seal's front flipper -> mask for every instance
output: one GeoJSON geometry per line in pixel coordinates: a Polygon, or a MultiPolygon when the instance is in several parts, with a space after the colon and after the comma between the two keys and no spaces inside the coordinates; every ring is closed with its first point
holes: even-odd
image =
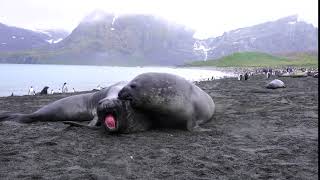
{"type": "Polygon", "coordinates": [[[67,124],[71,126],[81,127],[85,127],[91,129],[96,130],[100,129],[101,126],[99,126],[98,119],[98,117],[94,117],[90,122],[88,125],[79,123],[78,122],[70,121],[63,121],[64,124],[67,124]]]}
{"type": "Polygon", "coordinates": [[[82,127],[87,126],[87,125],[72,121],[63,121],[63,123],[68,125],[78,127],[82,127]]]}
{"type": "Polygon", "coordinates": [[[209,129],[201,128],[200,126],[196,126],[190,131],[195,132],[211,132],[211,130],[209,129]]]}
{"type": "Polygon", "coordinates": [[[92,119],[88,125],[89,126],[100,126],[99,122],[98,121],[98,117],[96,114],[93,119],[92,119]]]}
{"type": "Polygon", "coordinates": [[[192,120],[190,119],[187,123],[187,129],[192,132],[209,132],[212,130],[208,129],[202,128],[198,125],[200,124],[194,120],[192,120]]]}
{"type": "Polygon", "coordinates": [[[85,124],[77,123],[79,122],[69,121],[63,121],[64,124],[67,124],[71,126],[80,127],[85,127],[90,129],[97,130],[101,128],[97,126],[90,126],[85,124]]]}

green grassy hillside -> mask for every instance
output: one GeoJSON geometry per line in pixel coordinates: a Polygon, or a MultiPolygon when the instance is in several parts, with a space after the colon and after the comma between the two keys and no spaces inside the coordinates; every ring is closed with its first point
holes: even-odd
{"type": "Polygon", "coordinates": [[[308,53],[304,53],[290,54],[290,56],[274,56],[269,54],[257,52],[241,52],[226,56],[216,60],[198,61],[192,62],[186,66],[204,66],[227,67],[264,67],[285,66],[318,66],[318,54],[316,53],[312,54],[308,53]]]}

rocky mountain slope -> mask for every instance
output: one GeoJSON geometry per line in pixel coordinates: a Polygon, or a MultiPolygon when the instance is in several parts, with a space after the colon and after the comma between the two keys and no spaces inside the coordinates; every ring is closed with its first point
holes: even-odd
{"type": "Polygon", "coordinates": [[[221,36],[207,39],[202,41],[198,41],[197,43],[205,47],[208,59],[216,59],[236,52],[251,51],[256,51],[274,54],[288,52],[294,52],[313,51],[318,49],[318,28],[315,28],[314,26],[303,21],[299,21],[298,16],[294,15],[270,22],[268,22],[249,27],[237,29],[225,33],[221,36]]]}
{"type": "Polygon", "coordinates": [[[192,37],[194,32],[181,25],[175,24],[154,16],[148,15],[133,15],[117,16],[112,14],[96,12],[84,18],[83,20],[67,38],[57,45],[66,49],[71,49],[68,53],[72,54],[81,52],[97,62],[104,64],[124,64],[161,65],[168,65],[181,64],[188,60],[192,60],[196,57],[193,51],[193,44],[196,40],[192,37]]]}

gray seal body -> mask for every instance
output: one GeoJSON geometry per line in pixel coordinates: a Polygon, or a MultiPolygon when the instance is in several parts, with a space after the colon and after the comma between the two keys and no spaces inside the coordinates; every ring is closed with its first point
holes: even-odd
{"type": "Polygon", "coordinates": [[[280,79],[276,79],[270,82],[266,85],[266,88],[270,89],[285,88],[286,87],[283,81],[279,80],[280,79]]]}
{"type": "Polygon", "coordinates": [[[19,122],[24,123],[29,123],[37,121],[75,121],[80,122],[85,121],[92,120],[91,125],[95,125],[98,119],[97,113],[97,109],[100,100],[108,98],[112,99],[113,98],[117,98],[119,92],[126,83],[121,82],[113,85],[107,88],[101,90],[97,92],[76,95],[67,97],[53,102],[49,104],[44,106],[38,110],[32,113],[28,114],[11,114],[5,113],[0,116],[0,120],[3,121],[10,120],[19,122]]]}
{"type": "Polygon", "coordinates": [[[212,98],[205,92],[197,86],[193,84],[181,77],[176,75],[165,73],[146,73],[139,75],[127,84],[119,93],[119,100],[128,100],[133,108],[138,110],[148,115],[150,120],[154,126],[168,128],[180,128],[187,129],[191,131],[198,130],[203,130],[198,125],[209,121],[213,117],[215,110],[215,105],[212,98]]]}

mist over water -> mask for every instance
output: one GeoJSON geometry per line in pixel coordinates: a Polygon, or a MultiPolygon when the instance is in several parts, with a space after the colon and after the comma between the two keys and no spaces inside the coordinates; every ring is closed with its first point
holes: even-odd
{"type": "Polygon", "coordinates": [[[139,74],[146,72],[163,72],[175,74],[183,77],[191,81],[206,79],[213,77],[217,79],[224,77],[233,76],[233,75],[218,71],[210,70],[196,69],[165,67],[129,67],[91,66],[69,65],[51,65],[17,64],[0,64],[0,96],[8,96],[12,93],[15,95],[27,95],[30,86],[33,86],[36,92],[40,92],[44,86],[49,86],[48,93],[50,93],[52,88],[57,93],[59,88],[61,89],[64,82],[66,81],[69,92],[71,92],[73,87],[77,91],[91,90],[97,88],[98,86],[105,87],[120,81],[129,81],[139,74]]]}

